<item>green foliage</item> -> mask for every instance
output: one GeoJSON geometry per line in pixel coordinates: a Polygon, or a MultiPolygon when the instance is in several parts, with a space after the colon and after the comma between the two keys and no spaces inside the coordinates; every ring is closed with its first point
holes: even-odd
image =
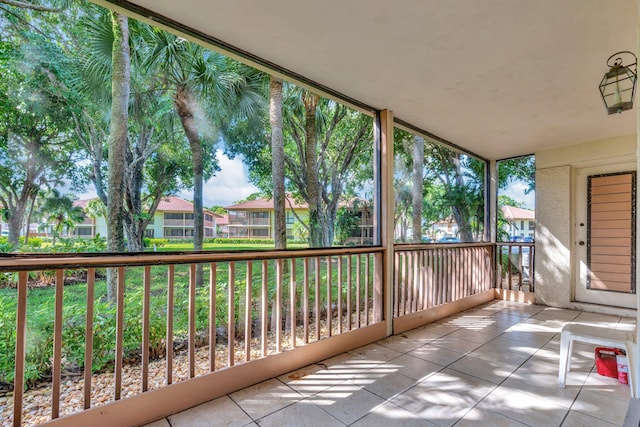
{"type": "MultiPolygon", "coordinates": [[[[475,241],[481,238],[484,230],[484,186],[485,162],[453,150],[433,141],[425,141],[424,149],[423,196],[421,226],[424,231],[429,229],[432,224],[453,217],[458,227],[459,237],[464,241],[475,241]]],[[[414,135],[401,129],[394,129],[395,158],[394,163],[394,182],[396,201],[394,220],[400,231],[400,240],[406,240],[406,234],[413,219],[412,214],[413,189],[412,185],[414,135]]]]}
{"type": "Polygon", "coordinates": [[[528,188],[525,192],[527,194],[535,189],[535,156],[532,155],[526,156],[508,159],[497,162],[498,182],[498,186],[501,190],[505,188],[511,183],[518,180],[526,183],[528,188]]]}
{"type": "Polygon", "coordinates": [[[93,239],[81,239],[72,237],[70,238],[60,238],[56,243],[56,244],[48,248],[49,251],[55,253],[63,253],[104,252],[107,248],[106,238],[102,237],[98,233],[93,239]]]}
{"type": "Polygon", "coordinates": [[[19,248],[19,245],[15,245],[11,243],[9,243],[7,237],[0,237],[0,253],[8,253],[13,252],[19,248]]]}
{"type": "Polygon", "coordinates": [[[342,245],[346,244],[348,239],[359,229],[358,224],[361,220],[360,213],[357,209],[357,205],[355,203],[353,208],[339,207],[336,216],[336,223],[335,244],[342,245]]]}
{"type": "MultiPolygon", "coordinates": [[[[30,288],[27,303],[27,352],[25,377],[28,388],[50,375],[53,347],[52,343],[55,311],[55,288],[51,286],[30,288]]],[[[63,296],[62,355],[63,371],[76,371],[84,369],[84,360],[86,336],[86,283],[64,285],[63,296]]],[[[92,371],[97,372],[112,369],[117,330],[116,323],[116,307],[97,296],[103,294],[106,287],[106,281],[98,276],[96,282],[93,316],[93,348],[92,371]]],[[[144,301],[142,268],[127,268],[124,301],[123,356],[136,358],[141,354],[142,332],[142,308],[144,301]]],[[[167,298],[167,269],[163,266],[153,266],[151,270],[151,281],[149,327],[150,353],[152,358],[163,357],[165,353],[167,298]]],[[[0,289],[0,383],[13,383],[16,335],[15,331],[17,299],[16,289],[0,289]]],[[[174,341],[183,341],[188,337],[189,266],[177,265],[175,269],[174,308],[174,341]]],[[[217,272],[216,299],[216,327],[225,329],[228,321],[229,281],[227,263],[219,263],[217,272]]],[[[207,336],[209,328],[209,286],[196,287],[196,332],[198,336],[207,336]]],[[[236,263],[234,299],[236,330],[242,326],[245,308],[242,304],[245,292],[246,263],[236,263]]],[[[260,301],[262,289],[261,261],[253,261],[252,304],[251,308],[253,319],[261,317],[260,301]]],[[[283,307],[288,307],[290,264],[286,261],[283,273],[283,307]]],[[[327,271],[325,262],[320,262],[320,295],[324,305],[326,296],[327,271]]],[[[276,282],[269,279],[267,293],[270,311],[276,294],[276,282]]],[[[296,277],[303,278],[303,265],[299,260],[296,264],[296,277]]],[[[268,277],[275,277],[274,261],[268,263],[268,277]]],[[[338,283],[338,269],[333,267],[331,283],[338,283]]],[[[315,294],[311,291],[309,303],[313,306],[315,294]]],[[[347,284],[345,267],[343,274],[343,287],[347,284]]],[[[30,279],[40,279],[34,274],[30,279]]],[[[209,267],[204,265],[206,275],[209,267]]],[[[343,298],[347,291],[343,288],[343,298]]]]}
{"type": "Polygon", "coordinates": [[[144,247],[146,248],[163,247],[167,245],[169,241],[168,239],[164,238],[150,238],[146,237],[143,239],[144,247]]]}
{"type": "MultiPolygon", "coordinates": [[[[28,241],[28,245],[30,248],[37,249],[41,248],[43,245],[43,239],[38,237],[29,237],[28,241]]],[[[24,238],[22,236],[21,238],[21,242],[24,242],[24,238]]],[[[22,248],[23,250],[24,252],[24,248],[22,248]]]]}
{"type": "Polygon", "coordinates": [[[212,239],[207,239],[204,241],[208,243],[221,244],[252,244],[265,245],[269,245],[274,246],[274,239],[261,239],[239,238],[214,238],[212,239]]]}

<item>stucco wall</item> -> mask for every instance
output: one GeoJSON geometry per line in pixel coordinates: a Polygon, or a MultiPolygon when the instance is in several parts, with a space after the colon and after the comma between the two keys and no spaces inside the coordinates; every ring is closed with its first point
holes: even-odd
{"type": "Polygon", "coordinates": [[[571,245],[571,166],[561,166],[536,170],[536,214],[537,224],[535,244],[536,281],[535,294],[537,303],[552,306],[567,307],[570,303],[570,286],[572,282],[571,259],[570,249],[571,245]]]}
{"type": "MultiPolygon", "coordinates": [[[[598,168],[605,172],[609,170],[632,169],[636,158],[636,135],[630,135],[602,141],[596,141],[535,153],[536,159],[536,257],[535,261],[536,275],[536,303],[559,307],[574,308],[585,308],[574,302],[576,251],[574,233],[574,224],[576,216],[576,190],[575,177],[581,169],[598,168]]],[[[589,307],[594,311],[608,312],[612,309],[604,307],[589,307]]]]}

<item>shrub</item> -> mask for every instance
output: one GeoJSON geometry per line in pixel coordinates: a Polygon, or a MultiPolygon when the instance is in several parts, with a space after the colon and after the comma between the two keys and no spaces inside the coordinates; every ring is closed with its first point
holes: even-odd
{"type": "Polygon", "coordinates": [[[212,239],[207,239],[207,243],[222,244],[255,244],[274,245],[274,239],[261,239],[239,238],[214,238],[212,239]]]}
{"type": "Polygon", "coordinates": [[[164,238],[150,238],[144,237],[143,242],[144,247],[148,248],[159,247],[163,247],[168,244],[168,239],[164,238]]]}

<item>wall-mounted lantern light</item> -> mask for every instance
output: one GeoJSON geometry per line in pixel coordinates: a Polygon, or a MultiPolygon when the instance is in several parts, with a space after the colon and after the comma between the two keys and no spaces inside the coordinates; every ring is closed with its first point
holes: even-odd
{"type": "Polygon", "coordinates": [[[611,68],[605,74],[599,86],[601,95],[607,109],[609,115],[632,109],[633,107],[635,91],[635,85],[637,77],[637,57],[631,51],[621,51],[609,57],[607,61],[607,66],[611,68]],[[629,64],[625,65],[625,60],[629,64]]]}

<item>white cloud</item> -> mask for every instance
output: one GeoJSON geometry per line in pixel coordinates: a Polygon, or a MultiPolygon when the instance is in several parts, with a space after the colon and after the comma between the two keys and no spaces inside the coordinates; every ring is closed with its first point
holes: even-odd
{"type": "Polygon", "coordinates": [[[525,208],[531,209],[535,209],[535,190],[525,194],[525,192],[528,188],[528,185],[523,182],[514,182],[508,186],[505,190],[500,190],[499,194],[507,196],[517,201],[522,203],[525,208]]]}
{"type": "MultiPolygon", "coordinates": [[[[204,206],[214,206],[212,205],[227,206],[233,204],[237,201],[245,198],[251,194],[259,191],[257,187],[250,183],[248,179],[248,170],[242,161],[241,156],[237,156],[233,159],[228,158],[221,150],[216,150],[216,156],[221,170],[211,179],[204,184],[203,195],[203,200],[204,206]]],[[[193,190],[179,192],[179,197],[191,200],[193,199],[193,190]]]]}

